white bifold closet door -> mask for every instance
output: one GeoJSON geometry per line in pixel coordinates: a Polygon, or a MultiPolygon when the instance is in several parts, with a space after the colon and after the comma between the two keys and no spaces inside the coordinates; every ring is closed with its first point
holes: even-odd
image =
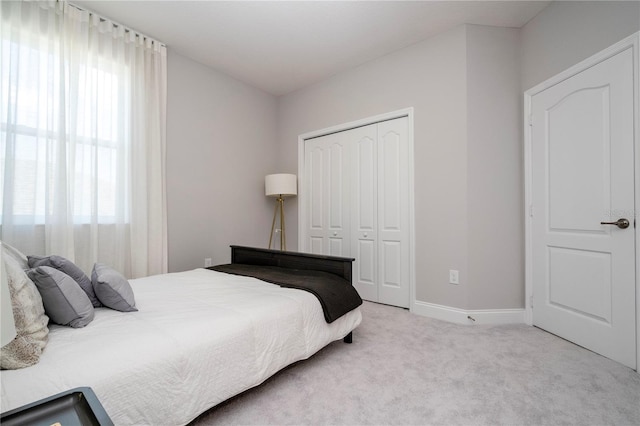
{"type": "Polygon", "coordinates": [[[335,133],[324,137],[308,140],[305,144],[305,185],[307,189],[309,205],[306,210],[309,227],[304,250],[316,254],[323,254],[337,256],[348,256],[350,252],[349,210],[348,199],[349,171],[347,162],[349,156],[347,152],[349,148],[342,133],[335,133]]]}
{"type": "Polygon", "coordinates": [[[304,250],[312,253],[354,257],[354,285],[363,299],[409,308],[410,257],[409,252],[409,185],[408,118],[402,117],[311,139],[305,141],[305,163],[304,186],[308,192],[306,205],[302,205],[308,226],[304,240],[304,250]]]}

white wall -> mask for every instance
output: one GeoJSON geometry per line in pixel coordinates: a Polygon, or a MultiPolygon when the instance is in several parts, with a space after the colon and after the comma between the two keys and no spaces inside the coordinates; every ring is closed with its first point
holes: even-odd
{"type": "MultiPolygon", "coordinates": [[[[213,257],[216,264],[229,260],[228,244],[267,245],[273,204],[262,193],[265,174],[280,172],[297,173],[297,136],[303,133],[407,107],[415,107],[416,296],[417,300],[464,309],[519,308],[523,306],[524,278],[523,267],[522,144],[521,139],[522,91],[536,84],[640,29],[640,2],[561,2],[555,1],[520,30],[474,26],[459,27],[422,42],[278,99],[169,51],[169,79],[167,187],[169,206],[169,264],[171,272],[202,266],[204,257],[213,257]],[[460,269],[461,285],[448,284],[448,269],[460,269]]],[[[297,199],[287,199],[288,247],[297,249],[297,199]]]]}
{"type": "Polygon", "coordinates": [[[170,272],[204,267],[204,257],[212,257],[215,264],[228,262],[230,258],[229,244],[249,245],[267,247],[273,207],[264,194],[264,175],[274,172],[277,159],[276,146],[276,98],[272,96],[180,55],[169,49],[168,66],[167,159],[167,177],[169,268],[170,272]]]}
{"type": "Polygon", "coordinates": [[[640,30],[640,1],[554,1],[521,29],[522,45],[522,91],[526,90],[630,35],[640,30]]]}
{"type": "MultiPolygon", "coordinates": [[[[469,25],[458,28],[336,76],[313,86],[279,99],[278,136],[284,169],[294,170],[297,152],[296,141],[299,134],[410,106],[415,107],[416,300],[464,309],[507,309],[524,307],[524,256],[522,136],[522,91],[638,30],[640,2],[554,2],[520,30],[469,25]],[[449,269],[460,269],[461,284],[455,287],[447,283],[449,269]]],[[[297,210],[291,202],[288,217],[293,218],[297,210]]]]}
{"type": "Polygon", "coordinates": [[[500,308],[517,308],[523,306],[522,234],[519,219],[510,219],[504,209],[520,214],[518,121],[506,123],[518,114],[508,111],[518,105],[517,31],[509,29],[462,26],[331,78],[323,82],[279,99],[278,129],[281,153],[287,169],[295,168],[297,153],[297,136],[303,133],[407,107],[415,107],[415,134],[416,300],[465,309],[500,308]],[[482,231],[470,232],[469,226],[483,226],[503,217],[509,222],[506,229],[488,239],[482,231]],[[487,81],[493,88],[506,78],[508,85],[495,96],[488,96],[481,86],[487,81]],[[461,284],[456,286],[448,283],[448,269],[459,269],[461,284]],[[468,104],[467,69],[479,73],[470,82],[474,87],[468,104]],[[502,170],[493,170],[495,161],[516,163],[502,170]],[[483,293],[488,289],[491,296],[476,299],[475,295],[483,293]],[[468,55],[468,47],[479,50],[477,54],[468,55]],[[505,268],[501,254],[510,262],[505,268]],[[470,197],[469,183],[476,194],[470,197]],[[469,291],[475,285],[480,285],[477,291],[469,291]],[[468,122],[475,126],[472,132],[468,127],[468,122]],[[482,156],[471,159],[469,153],[482,156]],[[486,128],[482,120],[489,117],[486,128]],[[493,262],[488,265],[478,266],[484,262],[493,262]],[[489,61],[483,55],[493,55],[489,61]],[[475,119],[468,121],[469,113],[475,119]],[[482,163],[489,157],[490,163],[482,163]]]}
{"type": "MultiPolygon", "coordinates": [[[[460,306],[466,299],[463,286],[453,287],[448,284],[448,268],[460,269],[462,277],[466,272],[466,140],[465,32],[462,26],[431,39],[409,47],[279,99],[278,128],[281,155],[285,168],[297,170],[297,139],[300,134],[375,115],[414,106],[415,120],[415,158],[416,276],[417,298],[451,306],[460,306]],[[443,227],[443,222],[456,224],[443,227]]],[[[296,218],[296,206],[290,203],[289,218],[296,218]]],[[[288,228],[297,232],[297,224],[290,221],[288,228]]],[[[296,234],[291,244],[298,242],[296,234]]]]}
{"type": "Polygon", "coordinates": [[[466,309],[524,308],[524,242],[522,148],[520,141],[521,129],[521,111],[519,49],[519,29],[467,25],[467,169],[468,273],[469,279],[466,309]]]}

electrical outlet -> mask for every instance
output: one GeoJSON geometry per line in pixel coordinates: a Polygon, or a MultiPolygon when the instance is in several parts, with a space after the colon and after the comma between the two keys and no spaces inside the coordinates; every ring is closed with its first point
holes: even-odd
{"type": "Polygon", "coordinates": [[[449,270],[449,283],[452,284],[459,284],[459,271],[457,270],[449,270]]]}
{"type": "Polygon", "coordinates": [[[205,258],[204,264],[205,262],[205,267],[211,267],[212,265],[212,258],[205,258]]]}

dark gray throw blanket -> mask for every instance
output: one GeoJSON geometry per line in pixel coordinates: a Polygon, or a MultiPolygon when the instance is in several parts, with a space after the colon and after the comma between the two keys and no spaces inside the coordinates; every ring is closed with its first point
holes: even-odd
{"type": "Polygon", "coordinates": [[[343,278],[331,273],[309,270],[291,269],[273,266],[263,266],[240,264],[226,264],[207,268],[217,271],[236,275],[249,276],[283,287],[305,290],[315,295],[320,302],[327,323],[331,323],[343,315],[361,305],[362,300],[352,284],[343,278]]]}

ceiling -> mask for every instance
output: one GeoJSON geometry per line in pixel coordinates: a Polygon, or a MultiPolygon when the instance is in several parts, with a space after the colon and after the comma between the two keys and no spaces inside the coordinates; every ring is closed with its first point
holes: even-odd
{"type": "Polygon", "coordinates": [[[521,27],[548,5],[549,1],[262,1],[223,1],[151,0],[139,1],[69,0],[75,4],[165,43],[176,52],[274,95],[286,94],[425,39],[463,23],[507,27],[521,27]]]}

